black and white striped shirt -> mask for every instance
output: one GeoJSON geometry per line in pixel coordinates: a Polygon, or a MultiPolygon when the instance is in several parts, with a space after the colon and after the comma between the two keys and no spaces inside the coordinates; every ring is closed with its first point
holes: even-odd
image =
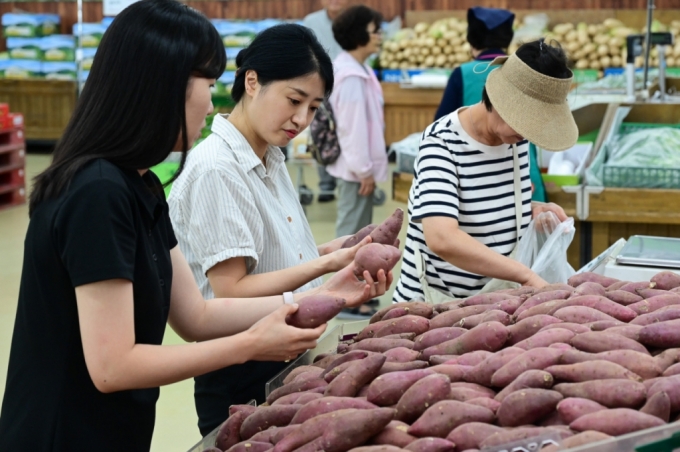
{"type": "MultiPolygon", "coordinates": [[[[462,270],[441,259],[426,245],[421,222],[423,218],[436,216],[453,218],[458,221],[460,229],[495,251],[507,256],[512,252],[518,239],[516,224],[513,167],[513,151],[511,145],[489,146],[480,143],[471,138],[462,127],[458,115],[459,110],[441,118],[426,129],[422,135],[419,152],[415,162],[415,176],[409,195],[408,209],[409,221],[400,278],[393,297],[395,302],[424,299],[423,290],[416,270],[414,252],[417,248],[423,256],[426,264],[426,279],[429,286],[457,298],[469,296],[478,291],[488,282],[489,278],[462,270]]],[[[522,232],[526,229],[531,219],[531,186],[529,170],[528,141],[517,143],[519,157],[522,200],[522,232]]]]}

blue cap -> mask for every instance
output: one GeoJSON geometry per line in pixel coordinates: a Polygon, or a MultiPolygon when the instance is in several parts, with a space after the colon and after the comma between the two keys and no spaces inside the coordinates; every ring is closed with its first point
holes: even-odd
{"type": "Polygon", "coordinates": [[[504,9],[477,7],[473,7],[468,10],[468,16],[472,15],[476,19],[484,24],[488,30],[493,30],[509,21],[514,21],[515,16],[514,13],[504,9]]]}
{"type": "Polygon", "coordinates": [[[502,9],[478,7],[469,8],[467,15],[468,20],[467,39],[471,46],[479,50],[493,48],[499,48],[503,49],[509,46],[513,38],[513,24],[515,16],[512,12],[502,9]]]}

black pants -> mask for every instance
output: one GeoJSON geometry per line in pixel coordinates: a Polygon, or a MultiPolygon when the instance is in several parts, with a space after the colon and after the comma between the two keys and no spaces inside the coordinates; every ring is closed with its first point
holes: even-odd
{"type": "Polygon", "coordinates": [[[241,365],[236,365],[205,374],[195,378],[195,403],[199,420],[199,428],[202,436],[206,436],[229,417],[229,406],[237,404],[245,404],[254,399],[260,404],[265,403],[265,384],[285,368],[289,364],[281,362],[259,362],[251,361],[241,365]]]}

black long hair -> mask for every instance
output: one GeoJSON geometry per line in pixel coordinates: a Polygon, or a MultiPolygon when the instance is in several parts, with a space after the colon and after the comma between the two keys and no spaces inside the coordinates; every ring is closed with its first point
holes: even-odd
{"type": "Polygon", "coordinates": [[[163,161],[175,147],[180,135],[182,140],[182,156],[179,173],[184,164],[188,145],[185,106],[189,76],[219,78],[226,65],[226,54],[218,32],[206,17],[193,9],[174,0],[142,0],[125,9],[113,22],[104,35],[96,55],[85,87],[62,137],[55,147],[52,164],[35,179],[29,205],[29,215],[40,202],[57,196],[66,189],[78,171],[90,161],[101,158],[125,169],[146,169],[163,161]]]}
{"type": "Polygon", "coordinates": [[[237,71],[231,94],[234,101],[239,102],[245,93],[245,75],[248,70],[253,70],[257,73],[259,85],[264,86],[275,81],[289,80],[311,74],[318,73],[325,86],[325,97],[329,96],[333,88],[334,81],[332,61],[313,33],[309,28],[295,24],[281,24],[265,30],[258,34],[249,46],[238,53],[236,60],[237,71]]]}

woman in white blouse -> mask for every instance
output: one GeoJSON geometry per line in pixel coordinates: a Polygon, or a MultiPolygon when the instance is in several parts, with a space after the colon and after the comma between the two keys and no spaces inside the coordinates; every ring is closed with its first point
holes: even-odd
{"type": "MultiPolygon", "coordinates": [[[[204,295],[250,297],[302,291],[318,287],[324,274],[340,270],[350,264],[356,252],[367,240],[353,248],[340,249],[344,237],[317,247],[284,163],[284,157],[280,149],[308,126],[322,100],[331,93],[333,85],[333,68],[330,59],[309,28],[288,24],[271,28],[258,35],[249,47],[240,52],[236,61],[238,69],[231,95],[237,103],[231,115],[216,116],[212,126],[212,134],[190,153],[184,171],[174,183],[169,199],[171,217],[180,246],[204,295]]],[[[248,362],[196,378],[195,396],[201,432],[206,434],[227,418],[229,405],[255,400],[264,401],[264,384],[282,369],[281,363],[248,362]]],[[[390,283],[392,274],[378,278],[390,283]]]]}

